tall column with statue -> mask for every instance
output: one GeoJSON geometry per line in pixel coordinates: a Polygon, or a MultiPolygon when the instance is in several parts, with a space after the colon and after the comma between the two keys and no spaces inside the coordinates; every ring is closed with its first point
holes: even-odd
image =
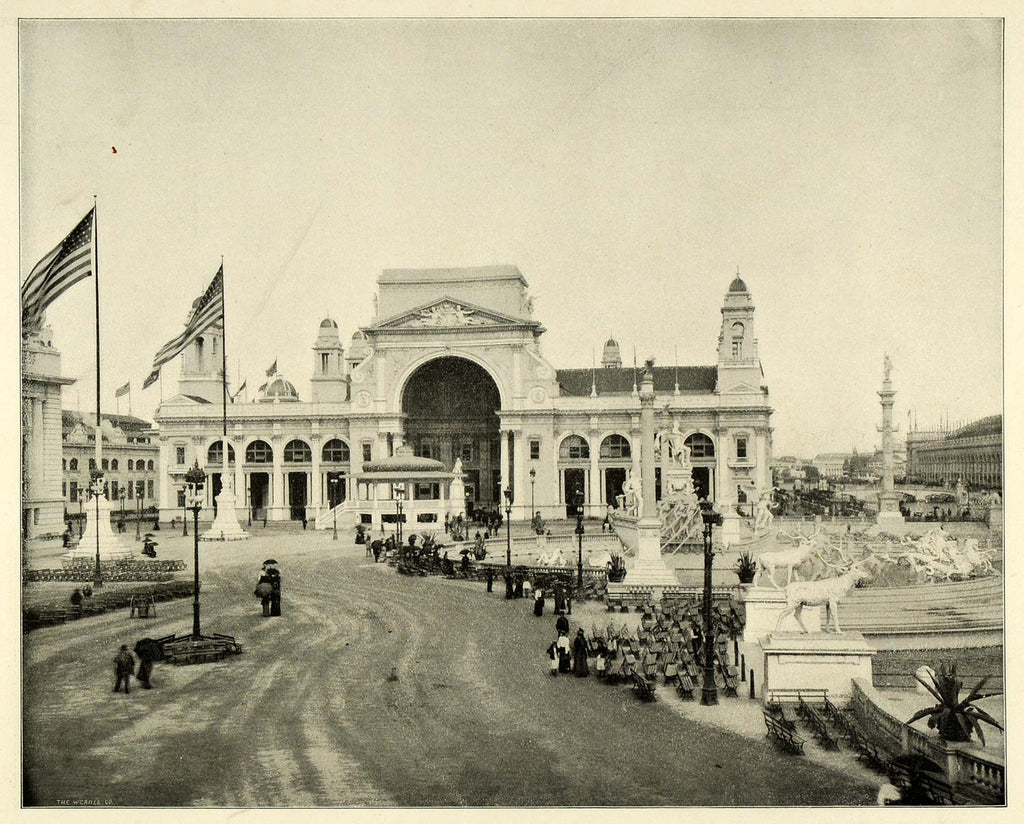
{"type": "Polygon", "coordinates": [[[893,409],[895,394],[891,380],[892,363],[887,353],[884,358],[884,376],[882,388],[878,393],[882,407],[882,425],[878,428],[882,435],[882,451],[883,465],[881,491],[878,496],[878,511],[876,523],[881,526],[891,526],[905,523],[899,508],[900,497],[894,490],[894,450],[893,435],[898,429],[893,423],[893,409]]]}

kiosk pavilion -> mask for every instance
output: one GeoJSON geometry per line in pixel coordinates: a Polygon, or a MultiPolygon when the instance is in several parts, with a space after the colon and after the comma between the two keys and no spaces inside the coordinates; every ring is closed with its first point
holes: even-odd
{"type": "MultiPolygon", "coordinates": [[[[378,279],[374,321],[353,333],[346,352],[334,320],[322,320],[312,351],[311,398],[302,401],[291,381],[275,375],[252,402],[234,402],[228,411],[229,463],[236,491],[239,521],[306,519],[329,528],[337,505],[339,526],[393,519],[389,485],[373,483],[364,470],[381,470],[380,461],[404,465],[410,453],[438,473],[436,482],[410,483],[404,505],[410,530],[465,508],[504,509],[503,490],[512,490],[512,518],[528,520],[532,506],[547,518],[574,517],[579,494],[587,517],[601,517],[621,493],[628,470],[639,472],[640,403],[633,366],[623,367],[617,342],[608,340],[597,369],[558,369],[543,357],[540,341],[544,328],[534,317],[526,281],[515,265],[466,268],[385,270],[378,279]],[[456,461],[460,461],[465,502],[449,500],[456,461]]],[[[679,430],[689,448],[695,489],[721,507],[737,505],[746,513],[770,486],[771,410],[754,334],[754,304],[744,281],[737,274],[723,300],[716,366],[654,367],[658,431],[679,430]]],[[[161,519],[181,514],[184,473],[196,459],[212,477],[207,488],[209,518],[222,483],[220,329],[214,327],[184,353],[178,394],[160,404],[154,418],[159,426],[161,519]]]]}

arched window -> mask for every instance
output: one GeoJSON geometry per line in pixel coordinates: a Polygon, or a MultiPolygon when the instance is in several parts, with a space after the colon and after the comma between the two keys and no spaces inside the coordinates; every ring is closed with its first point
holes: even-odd
{"type": "Polygon", "coordinates": [[[738,321],[732,324],[731,333],[732,331],[732,357],[735,359],[741,359],[743,355],[743,339],[745,330],[743,324],[738,321]]]}
{"type": "Polygon", "coordinates": [[[691,459],[712,458],[715,456],[715,449],[714,444],[710,437],[701,433],[696,433],[686,438],[684,443],[690,449],[690,455],[691,459]]]}
{"type": "Polygon", "coordinates": [[[261,440],[256,440],[249,444],[246,450],[245,457],[246,463],[256,463],[261,464],[273,462],[273,451],[269,444],[261,440]]]}
{"type": "Polygon", "coordinates": [[[119,467],[118,466],[118,459],[112,459],[111,462],[111,470],[113,471],[117,471],[119,467]]]}
{"type": "Polygon", "coordinates": [[[105,459],[102,459],[102,469],[104,470],[108,470],[109,468],[109,463],[108,459],[103,458],[105,459]]]}
{"type": "Polygon", "coordinates": [[[90,470],[94,470],[96,469],[95,460],[96,459],[90,458],[88,461],[89,468],[90,470]]]}
{"type": "Polygon", "coordinates": [[[296,439],[289,442],[286,446],[284,452],[284,461],[290,463],[308,463],[312,461],[312,455],[310,447],[302,440],[296,439]]]}
{"type": "Polygon", "coordinates": [[[71,471],[78,471],[78,458],[72,458],[69,463],[69,467],[71,471]]]}
{"type": "Polygon", "coordinates": [[[128,471],[133,471],[135,467],[134,468],[134,463],[133,459],[128,459],[128,463],[127,465],[128,471]]]}
{"type": "Polygon", "coordinates": [[[589,449],[589,445],[585,439],[577,435],[570,435],[563,440],[559,447],[559,458],[568,460],[589,459],[590,455],[589,449]]]}
{"type": "Polygon", "coordinates": [[[147,470],[151,471],[154,470],[154,462],[153,460],[149,460],[147,464],[147,470]]]}
{"type": "Polygon", "coordinates": [[[348,444],[339,439],[333,439],[324,444],[322,451],[322,461],[329,463],[348,463],[350,459],[350,450],[348,444]]]}
{"type": "Polygon", "coordinates": [[[626,459],[631,457],[631,451],[630,442],[623,436],[616,434],[608,436],[602,441],[599,454],[601,459],[626,459]]]}
{"type": "MultiPolygon", "coordinates": [[[[207,464],[218,465],[223,466],[223,440],[215,440],[208,449],[207,464]]],[[[234,464],[235,460],[235,452],[232,444],[228,443],[228,455],[229,465],[234,464]]]]}

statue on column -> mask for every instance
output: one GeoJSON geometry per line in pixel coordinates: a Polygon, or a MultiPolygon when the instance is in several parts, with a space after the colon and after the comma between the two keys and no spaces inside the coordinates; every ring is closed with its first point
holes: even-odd
{"type": "Polygon", "coordinates": [[[892,362],[888,354],[884,354],[884,379],[886,382],[890,381],[890,377],[892,369],[892,362]]]}

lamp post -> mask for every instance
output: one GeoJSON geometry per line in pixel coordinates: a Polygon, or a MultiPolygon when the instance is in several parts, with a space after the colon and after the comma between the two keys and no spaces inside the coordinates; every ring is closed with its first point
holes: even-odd
{"type": "Polygon", "coordinates": [[[193,513],[194,537],[194,590],[193,613],[193,626],[192,635],[194,639],[199,639],[201,635],[200,628],[199,538],[198,523],[199,513],[202,507],[203,490],[206,478],[205,472],[201,469],[196,461],[185,475],[186,503],[193,513]]]}
{"type": "Polygon", "coordinates": [[[505,503],[507,534],[506,563],[507,571],[511,570],[511,520],[512,490],[508,486],[503,492],[505,503]]]}
{"type": "Polygon", "coordinates": [[[126,491],[123,486],[119,491],[118,496],[121,507],[119,527],[119,532],[124,532],[124,525],[125,513],[124,504],[126,497],[126,491]]]}
{"type": "Polygon", "coordinates": [[[575,495],[576,511],[577,521],[575,530],[578,540],[578,550],[577,583],[578,589],[582,590],[583,578],[582,541],[584,533],[583,517],[584,495],[580,486],[576,486],[575,495]]]}
{"type": "Polygon", "coordinates": [[[188,489],[187,479],[183,487],[183,497],[182,501],[183,513],[183,530],[182,534],[185,538],[188,536],[187,525],[187,507],[189,490],[188,489]]]}
{"type": "Polygon", "coordinates": [[[712,546],[712,530],[713,526],[722,524],[722,515],[714,511],[712,503],[703,498],[699,503],[703,522],[704,558],[704,666],[701,700],[702,705],[718,705],[718,697],[714,669],[714,657],[715,643],[712,616],[712,574],[714,553],[712,546]]]}
{"type": "Polygon", "coordinates": [[[396,530],[397,548],[402,548],[402,530],[403,502],[405,497],[406,491],[404,483],[397,483],[393,485],[393,489],[396,502],[396,511],[397,515],[396,526],[396,530]]]}
{"type": "Polygon", "coordinates": [[[78,491],[79,513],[78,532],[79,542],[81,542],[83,533],[84,515],[83,503],[87,496],[88,488],[85,484],[78,491]]]}
{"type": "Polygon", "coordinates": [[[100,558],[100,542],[99,537],[100,533],[99,522],[99,496],[103,493],[102,484],[102,474],[98,469],[90,473],[92,484],[89,491],[96,501],[96,521],[95,525],[96,533],[96,547],[93,585],[95,589],[103,586],[101,571],[100,558]]]}
{"type": "Polygon", "coordinates": [[[137,482],[134,492],[135,492],[136,502],[136,541],[141,540],[141,532],[140,528],[141,514],[141,508],[142,498],[137,482]]]}
{"type": "Polygon", "coordinates": [[[531,486],[531,507],[529,519],[530,519],[531,523],[535,515],[535,497],[534,495],[535,489],[536,469],[531,467],[529,474],[531,486]]]}
{"type": "Polygon", "coordinates": [[[337,541],[337,516],[336,512],[337,500],[336,501],[338,480],[337,475],[333,475],[329,479],[328,483],[331,491],[331,504],[333,515],[333,540],[337,541]]]}

